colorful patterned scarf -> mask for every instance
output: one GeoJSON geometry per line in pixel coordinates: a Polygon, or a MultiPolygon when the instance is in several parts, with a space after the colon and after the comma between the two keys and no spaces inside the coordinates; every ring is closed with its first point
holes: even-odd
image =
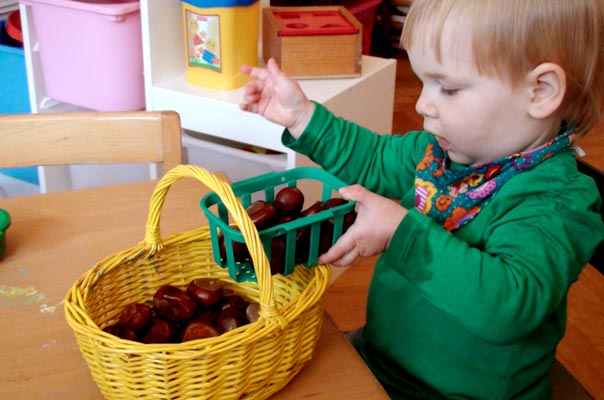
{"type": "Polygon", "coordinates": [[[424,157],[417,167],[415,177],[415,207],[421,212],[431,217],[449,231],[456,230],[474,218],[489,202],[501,187],[512,177],[535,166],[541,162],[573,145],[575,137],[573,133],[575,127],[571,124],[564,132],[543,145],[525,152],[511,155],[487,164],[476,166],[470,166],[460,169],[451,169],[449,159],[446,153],[438,144],[435,137],[427,147],[424,157]]]}

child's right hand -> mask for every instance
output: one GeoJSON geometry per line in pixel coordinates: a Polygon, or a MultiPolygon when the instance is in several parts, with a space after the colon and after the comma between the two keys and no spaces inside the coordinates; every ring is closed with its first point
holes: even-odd
{"type": "Polygon", "coordinates": [[[356,201],[358,210],[357,218],[353,224],[326,253],[320,256],[318,262],[324,264],[331,264],[335,266],[347,266],[351,264],[359,257],[366,257],[380,254],[387,249],[395,232],[409,211],[397,202],[372,192],[357,184],[341,188],[339,192],[343,198],[356,201]]]}
{"type": "Polygon", "coordinates": [[[302,133],[308,124],[314,111],[314,104],[306,96],[297,82],[281,71],[275,60],[271,58],[267,64],[267,68],[253,67],[244,64],[240,70],[253,78],[245,87],[244,100],[240,105],[242,110],[260,114],[270,121],[288,128],[292,136],[297,139],[302,133]]]}

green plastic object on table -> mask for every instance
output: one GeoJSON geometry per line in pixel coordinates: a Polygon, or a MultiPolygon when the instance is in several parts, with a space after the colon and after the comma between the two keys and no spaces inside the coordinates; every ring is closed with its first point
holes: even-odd
{"type": "MultiPolygon", "coordinates": [[[[259,231],[259,236],[269,261],[271,260],[271,246],[273,238],[284,235],[286,239],[283,276],[292,273],[297,263],[296,256],[297,234],[300,229],[310,228],[310,242],[308,255],[301,264],[308,268],[317,264],[322,222],[332,220],[334,228],[332,239],[333,244],[342,234],[345,215],[354,210],[356,202],[350,201],[341,205],[259,231]]],[[[326,171],[315,167],[300,167],[280,172],[273,172],[236,182],[231,185],[233,192],[240,200],[244,209],[259,198],[267,202],[273,202],[278,191],[285,186],[298,186],[302,181],[317,182],[322,185],[321,201],[323,202],[333,197],[341,187],[349,185],[326,171]]],[[[200,206],[208,219],[215,262],[222,267],[227,268],[231,277],[237,282],[256,281],[255,273],[250,261],[236,261],[233,250],[233,243],[245,243],[242,233],[229,225],[229,214],[224,204],[214,191],[201,198],[200,206]],[[221,257],[219,239],[221,232],[224,237],[226,258],[221,257]]]]}
{"type": "Polygon", "coordinates": [[[6,246],[6,236],[7,236],[6,232],[9,227],[11,222],[10,215],[4,210],[0,208],[0,259],[2,259],[4,255],[6,246]]]}

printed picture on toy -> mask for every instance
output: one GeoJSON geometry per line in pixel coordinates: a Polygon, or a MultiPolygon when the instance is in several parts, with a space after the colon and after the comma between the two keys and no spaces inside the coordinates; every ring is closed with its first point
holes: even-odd
{"type": "Polygon", "coordinates": [[[219,15],[204,15],[186,11],[187,31],[187,50],[189,66],[209,68],[216,71],[221,71],[220,42],[220,19],[219,15]]]}

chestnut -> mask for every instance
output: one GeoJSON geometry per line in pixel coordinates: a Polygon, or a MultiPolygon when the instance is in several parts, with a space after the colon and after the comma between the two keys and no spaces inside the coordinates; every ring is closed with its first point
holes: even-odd
{"type": "Polygon", "coordinates": [[[121,330],[121,326],[118,324],[111,324],[102,329],[103,331],[112,335],[120,337],[119,336],[119,334],[121,330]]]}
{"type": "Polygon", "coordinates": [[[296,246],[295,259],[297,263],[303,263],[307,261],[309,253],[310,247],[310,241],[311,231],[310,227],[303,227],[298,230],[296,238],[296,246]]]}
{"type": "Polygon", "coordinates": [[[203,311],[197,314],[199,315],[194,319],[200,320],[209,324],[213,326],[215,325],[217,318],[218,312],[213,309],[208,309],[203,311]]]}
{"type": "Polygon", "coordinates": [[[296,215],[300,213],[302,209],[304,202],[304,196],[302,192],[296,187],[289,186],[280,190],[275,197],[274,204],[281,214],[286,215],[296,215]]]}
{"type": "Polygon", "coordinates": [[[275,225],[279,225],[287,223],[293,221],[298,216],[286,215],[281,215],[277,220],[275,223],[275,225]]]}
{"type": "Polygon", "coordinates": [[[309,255],[310,241],[310,233],[306,231],[305,235],[301,235],[297,240],[295,258],[296,263],[305,263],[308,259],[309,255]]]}
{"type": "Polygon", "coordinates": [[[122,327],[121,334],[119,337],[126,340],[137,341],[138,341],[138,336],[136,332],[136,331],[127,327],[122,327]]]}
{"type": "Polygon", "coordinates": [[[277,216],[278,212],[277,208],[273,204],[260,200],[258,200],[250,204],[246,209],[252,221],[258,230],[261,230],[270,227],[274,222],[277,216]]]}
{"type": "Polygon", "coordinates": [[[111,334],[120,338],[128,340],[137,341],[138,339],[137,334],[134,330],[124,326],[118,323],[114,324],[108,326],[103,329],[104,332],[111,334]]]}
{"type": "Polygon", "coordinates": [[[260,305],[257,303],[251,303],[247,306],[245,314],[248,321],[250,323],[256,322],[258,320],[260,313],[260,305]]]}
{"type": "Polygon", "coordinates": [[[327,200],[322,203],[322,209],[325,210],[339,206],[347,203],[348,201],[342,198],[336,197],[327,200]]]}
{"type": "Polygon", "coordinates": [[[162,285],[156,292],[153,298],[153,307],[159,315],[171,321],[180,322],[186,321],[192,318],[195,313],[197,308],[197,304],[186,292],[172,285],[162,285]]]}
{"type": "Polygon", "coordinates": [[[321,229],[319,243],[319,249],[318,254],[320,255],[325,253],[331,248],[333,239],[334,227],[332,223],[326,222],[321,223],[321,229]]]}
{"type": "MultiPolygon", "coordinates": [[[[339,206],[348,203],[348,201],[342,198],[336,198],[331,198],[322,203],[322,209],[325,210],[339,206]]],[[[347,229],[353,224],[356,219],[357,214],[354,209],[344,215],[343,220],[343,224],[342,233],[346,232],[347,229]]],[[[334,222],[330,220],[332,223],[334,222]]]]}
{"type": "Polygon", "coordinates": [[[348,213],[344,215],[343,228],[343,232],[345,232],[353,225],[355,221],[357,216],[357,211],[353,210],[348,213]]]}
{"type": "Polygon", "coordinates": [[[233,294],[234,295],[229,295],[224,297],[222,303],[220,304],[219,311],[223,311],[229,309],[233,309],[239,311],[245,310],[248,304],[248,302],[241,296],[233,294]]]}
{"type": "Polygon", "coordinates": [[[201,339],[218,336],[219,332],[210,324],[205,321],[201,320],[192,320],[186,325],[181,334],[181,338],[180,338],[182,342],[193,340],[201,339]]]}
{"type": "Polygon", "coordinates": [[[257,213],[260,210],[266,205],[266,202],[262,200],[258,200],[251,203],[246,208],[246,212],[250,215],[257,213]]]}
{"type": "Polygon", "coordinates": [[[316,214],[322,211],[323,209],[322,204],[320,201],[316,201],[300,213],[299,217],[302,218],[307,216],[316,214]]]}
{"type": "Polygon", "coordinates": [[[140,303],[131,303],[124,308],[120,315],[118,323],[123,326],[134,331],[139,331],[147,327],[151,320],[152,313],[152,309],[148,305],[140,303]]]}
{"type": "Polygon", "coordinates": [[[211,307],[223,298],[224,294],[224,283],[218,279],[206,278],[199,278],[191,281],[187,288],[187,293],[200,305],[207,308],[211,307]]]}
{"type": "MultiPolygon", "coordinates": [[[[316,201],[307,208],[300,213],[299,218],[302,218],[319,213],[319,212],[323,211],[322,207],[322,203],[320,201],[316,201]]],[[[297,241],[308,241],[310,238],[310,233],[311,229],[308,225],[299,229],[297,233],[297,241]]]]}
{"type": "Polygon", "coordinates": [[[246,318],[241,311],[233,308],[229,308],[222,310],[218,316],[217,325],[221,333],[227,332],[247,324],[246,318]]]}
{"type": "MultiPolygon", "coordinates": [[[[248,249],[246,244],[241,242],[231,241],[233,250],[234,258],[235,262],[242,262],[247,260],[251,257],[248,249]]],[[[221,259],[226,262],[226,248],[224,234],[221,233],[219,236],[219,248],[221,259]]],[[[238,230],[238,227],[234,227],[234,229],[238,230]]]]}
{"type": "Polygon", "coordinates": [[[173,337],[176,332],[176,328],[175,324],[171,321],[161,318],[154,318],[151,323],[149,330],[143,337],[142,342],[147,344],[154,343],[170,343],[173,337]]]}
{"type": "Polygon", "coordinates": [[[271,275],[280,274],[285,272],[286,243],[286,236],[278,236],[273,238],[271,242],[271,254],[270,265],[271,275]]]}

